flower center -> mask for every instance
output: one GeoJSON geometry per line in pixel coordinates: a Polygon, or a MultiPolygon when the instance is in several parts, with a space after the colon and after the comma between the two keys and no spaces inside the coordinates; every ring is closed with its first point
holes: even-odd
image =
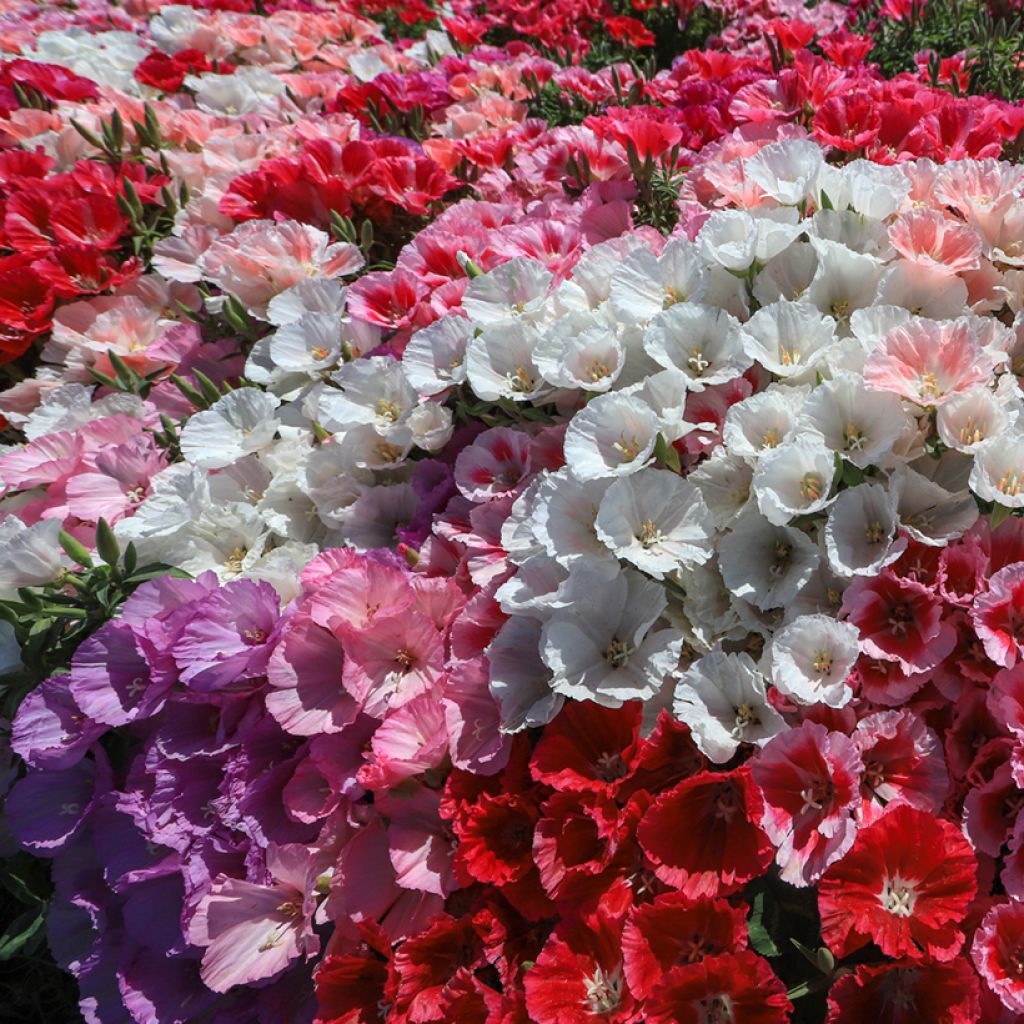
{"type": "Polygon", "coordinates": [[[833,660],[831,652],[824,650],[816,650],[812,661],[812,665],[815,671],[821,674],[830,675],[832,670],[833,660]]]}
{"type": "Polygon", "coordinates": [[[866,436],[855,423],[848,423],[845,428],[843,433],[844,443],[844,449],[850,451],[860,451],[864,449],[866,442],[866,436]]]}
{"type": "Polygon", "coordinates": [[[824,487],[824,482],[820,474],[810,472],[805,474],[800,483],[800,497],[806,502],[814,502],[821,499],[824,487]]]}
{"type": "Polygon", "coordinates": [[[620,754],[616,752],[605,752],[597,758],[595,766],[597,775],[602,781],[611,782],[623,778],[627,775],[627,768],[620,754]]]}
{"type": "Polygon", "coordinates": [[[523,366],[517,366],[514,371],[510,371],[506,376],[509,386],[512,392],[520,394],[526,394],[532,392],[535,386],[535,381],[523,366]]]}
{"type": "Polygon", "coordinates": [[[959,439],[962,444],[967,445],[977,444],[985,438],[988,432],[986,421],[977,421],[972,417],[968,417],[959,432],[959,439]]]}
{"type": "Polygon", "coordinates": [[[610,375],[611,369],[608,364],[603,361],[598,359],[594,359],[589,366],[586,376],[593,382],[597,382],[610,375]]]}
{"type": "Polygon", "coordinates": [[[907,634],[909,623],[913,622],[913,613],[909,606],[905,603],[899,603],[891,607],[888,622],[892,632],[895,637],[903,637],[907,634]]]}
{"type": "Polygon", "coordinates": [[[801,353],[792,343],[788,347],[784,344],[780,343],[779,348],[779,354],[780,362],[785,366],[793,366],[799,363],[801,359],[801,353]]]}
{"type": "Polygon", "coordinates": [[[997,489],[1000,493],[1012,497],[1018,497],[1024,489],[1024,468],[1010,468],[1001,477],[997,485],[997,489]]]}
{"type": "Polygon", "coordinates": [[[255,646],[264,643],[268,637],[268,633],[264,630],[258,627],[253,627],[243,630],[243,638],[246,644],[250,646],[255,646]]]}
{"type": "Polygon", "coordinates": [[[811,785],[802,790],[799,795],[804,802],[800,814],[805,813],[810,810],[827,811],[832,803],[834,792],[834,788],[831,780],[818,778],[812,781],[811,785]]]}
{"type": "Polygon", "coordinates": [[[379,399],[376,403],[375,410],[377,418],[393,423],[397,422],[400,416],[400,411],[398,407],[395,403],[385,399],[379,399]]]}
{"type": "Polygon", "coordinates": [[[698,1019],[704,1024],[730,1024],[735,1020],[729,996],[723,993],[714,995],[702,1000],[698,1006],[702,1014],[698,1019]]]}
{"type": "Polygon", "coordinates": [[[625,664],[633,650],[628,643],[617,638],[613,638],[607,646],[604,652],[604,659],[614,668],[620,668],[625,664]]]}
{"type": "Polygon", "coordinates": [[[640,524],[640,528],[637,538],[644,549],[647,549],[658,543],[663,539],[663,535],[658,526],[650,519],[646,519],[640,524]]]}
{"type": "Polygon", "coordinates": [[[920,397],[925,398],[935,398],[939,396],[940,390],[937,378],[935,374],[930,372],[924,372],[919,375],[919,380],[918,389],[920,397]]]}
{"type": "Polygon", "coordinates": [[[311,355],[317,360],[323,360],[328,356],[329,352],[327,348],[320,346],[315,346],[310,351],[311,355]]]}
{"type": "Polygon", "coordinates": [[[773,552],[773,562],[769,569],[769,573],[774,577],[780,577],[788,570],[792,547],[781,540],[775,544],[773,552]]]}
{"type": "Polygon", "coordinates": [[[699,377],[712,363],[704,356],[701,347],[695,347],[691,352],[690,358],[687,360],[687,364],[699,377]]]}
{"type": "Polygon", "coordinates": [[[643,446],[637,438],[636,434],[631,434],[628,439],[623,431],[618,442],[613,443],[612,448],[621,455],[623,463],[629,463],[635,460],[638,456],[643,446]]]}
{"type": "Polygon", "coordinates": [[[903,880],[897,876],[886,880],[879,898],[884,909],[891,914],[898,917],[908,917],[912,915],[916,898],[916,894],[912,884],[903,880]]]}
{"type": "Polygon", "coordinates": [[[755,709],[751,704],[744,702],[735,708],[734,727],[731,731],[731,735],[735,738],[742,739],[747,728],[753,725],[761,724],[755,709]]]}
{"type": "Polygon", "coordinates": [[[685,295],[676,288],[672,286],[665,286],[662,309],[667,309],[676,304],[687,301],[685,295]]]}
{"type": "Polygon", "coordinates": [[[881,543],[886,535],[881,524],[877,519],[865,524],[865,536],[868,543],[873,545],[881,543]]]}
{"type": "Polygon", "coordinates": [[[592,1014],[606,1013],[616,1008],[622,999],[623,989],[623,978],[620,964],[608,973],[598,964],[593,975],[584,979],[585,997],[581,1005],[592,1014]]]}

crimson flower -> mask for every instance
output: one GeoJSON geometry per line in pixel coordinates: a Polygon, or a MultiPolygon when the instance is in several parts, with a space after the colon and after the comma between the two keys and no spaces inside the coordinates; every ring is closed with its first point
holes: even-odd
{"type": "Polygon", "coordinates": [[[727,773],[704,772],[682,782],[658,798],[642,818],[637,831],[638,840],[660,880],[694,898],[727,894],[764,872],[772,861],[774,850],[760,824],[764,811],[763,799],[746,766],[727,773]]]}
{"type": "Polygon", "coordinates": [[[825,873],[818,887],[823,939],[837,955],[846,956],[872,940],[886,956],[917,958],[925,956],[942,961],[953,959],[965,938],[958,928],[977,889],[975,857],[966,839],[952,823],[905,804],[899,804],[859,832],[851,850],[825,873]]]}
{"type": "Polygon", "coordinates": [[[646,1024],[709,1024],[726,1021],[730,1024],[786,1024],[793,1006],[787,997],[785,985],[775,974],[766,960],[749,951],[708,957],[696,963],[673,968],[653,991],[645,1006],[646,1024]]]}

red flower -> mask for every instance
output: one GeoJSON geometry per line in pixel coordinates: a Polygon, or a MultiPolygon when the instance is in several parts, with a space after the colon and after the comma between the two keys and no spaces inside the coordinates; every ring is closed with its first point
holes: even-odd
{"type": "Polygon", "coordinates": [[[967,960],[958,958],[947,964],[923,964],[909,960],[874,966],[862,965],[836,982],[829,991],[827,1024],[922,1024],[975,1024],[979,1019],[979,983],[967,960]]]}
{"type": "Polygon", "coordinates": [[[443,1002],[449,986],[460,978],[465,979],[483,963],[483,949],[481,941],[470,920],[454,918],[447,914],[438,914],[427,929],[405,940],[397,949],[394,959],[394,967],[397,977],[395,996],[395,1012],[407,1014],[409,1021],[425,1022],[443,1019],[443,1002]]]}
{"type": "Polygon", "coordinates": [[[625,925],[622,940],[625,976],[630,989],[637,998],[646,998],[665,974],[672,967],[699,962],[707,957],[730,952],[746,944],[747,926],[743,909],[732,906],[724,900],[690,900],[680,892],[660,894],[653,902],[636,907],[630,912],[625,925]]]}
{"type": "Polygon", "coordinates": [[[379,1024],[382,1005],[386,1004],[385,993],[389,975],[388,961],[370,951],[366,954],[328,955],[316,970],[315,981],[318,1010],[315,1024],[379,1024]]]}
{"type": "Polygon", "coordinates": [[[631,702],[618,709],[609,709],[592,702],[573,702],[567,704],[558,716],[547,726],[534,751],[531,763],[532,777],[558,790],[572,792],[606,792],[614,795],[631,775],[638,749],[641,708],[638,702],[631,702]]]}
{"type": "Polygon", "coordinates": [[[923,955],[944,961],[954,958],[964,939],[958,928],[977,889],[975,857],[967,841],[953,824],[901,803],[860,831],[850,852],[827,870],[818,887],[823,938],[836,955],[845,956],[873,940],[886,956],[919,958],[923,955]]]}
{"type": "Polygon", "coordinates": [[[647,1024],[708,1024],[719,1021],[728,1021],[732,1024],[786,1024],[793,1006],[787,997],[785,985],[774,973],[766,960],[751,952],[745,952],[708,957],[696,963],[673,968],[653,991],[646,1004],[645,1017],[647,1024]]]}
{"type": "Polygon", "coordinates": [[[971,957],[978,971],[1005,1007],[1016,1014],[1024,1014],[1024,903],[1013,901],[995,905],[986,915],[976,933],[972,944],[971,957]]]}
{"type": "Polygon", "coordinates": [[[532,849],[534,829],[539,813],[534,803],[522,796],[502,794],[497,796],[483,794],[466,814],[460,814],[453,819],[453,829],[460,842],[454,864],[458,877],[467,884],[472,880],[500,886],[523,879],[533,866],[532,849]]]}
{"type": "Polygon", "coordinates": [[[759,824],[764,811],[763,800],[746,766],[727,773],[704,772],[681,783],[657,799],[640,822],[637,837],[658,878],[666,884],[682,891],[691,898],[728,894],[764,872],[772,861],[774,849],[759,824]],[[680,837],[701,837],[699,842],[683,842],[680,837]]]}
{"type": "Polygon", "coordinates": [[[551,935],[533,966],[524,977],[527,1006],[532,1024],[627,1024],[638,1019],[640,1008],[626,985],[623,973],[621,943],[622,919],[598,913],[585,918],[571,917],[562,921],[551,935]]]}
{"type": "Polygon", "coordinates": [[[605,19],[604,25],[613,39],[627,42],[633,46],[640,47],[653,45],[655,41],[655,36],[642,22],[637,19],[626,16],[616,16],[605,19]]]}
{"type": "Polygon", "coordinates": [[[948,655],[956,644],[956,631],[952,625],[942,622],[943,604],[932,591],[913,581],[897,578],[892,572],[886,571],[875,577],[857,577],[844,592],[840,615],[858,627],[862,651],[872,657],[899,663],[905,673],[910,674],[934,667],[948,655]]]}
{"type": "Polygon", "coordinates": [[[815,114],[813,124],[814,133],[821,141],[847,152],[853,152],[864,148],[876,139],[881,128],[881,117],[878,102],[865,93],[858,92],[848,95],[831,97],[820,106],[815,114]]]}

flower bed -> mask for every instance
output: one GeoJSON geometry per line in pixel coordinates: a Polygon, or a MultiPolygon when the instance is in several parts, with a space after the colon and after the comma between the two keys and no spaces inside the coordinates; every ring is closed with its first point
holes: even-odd
{"type": "Polygon", "coordinates": [[[927,58],[889,79],[871,60],[916,13],[774,3],[627,10],[594,3],[413,5],[3,6],[0,78],[0,411],[0,708],[5,724],[3,882],[13,909],[0,956],[40,986],[11,983],[21,1019],[171,1024],[248,1022],[542,1024],[721,1022],[1012,1022],[1024,1016],[1024,392],[1024,108],[998,96],[970,94],[972,56],[927,58]],[[75,978],[70,997],[48,957],[75,978]]]}

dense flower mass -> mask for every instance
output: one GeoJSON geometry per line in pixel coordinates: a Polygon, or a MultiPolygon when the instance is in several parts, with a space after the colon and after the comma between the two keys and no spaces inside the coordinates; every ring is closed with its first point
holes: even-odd
{"type": "Polygon", "coordinates": [[[0,1],[0,619],[0,882],[21,905],[0,949],[30,965],[48,955],[73,977],[80,1017],[91,1024],[464,1024],[864,1024],[1007,1024],[1024,1018],[1024,171],[1024,107],[969,90],[972,58],[919,55],[913,70],[885,79],[871,49],[921,6],[592,0],[427,3],[212,0],[44,5],[0,1]]]}

